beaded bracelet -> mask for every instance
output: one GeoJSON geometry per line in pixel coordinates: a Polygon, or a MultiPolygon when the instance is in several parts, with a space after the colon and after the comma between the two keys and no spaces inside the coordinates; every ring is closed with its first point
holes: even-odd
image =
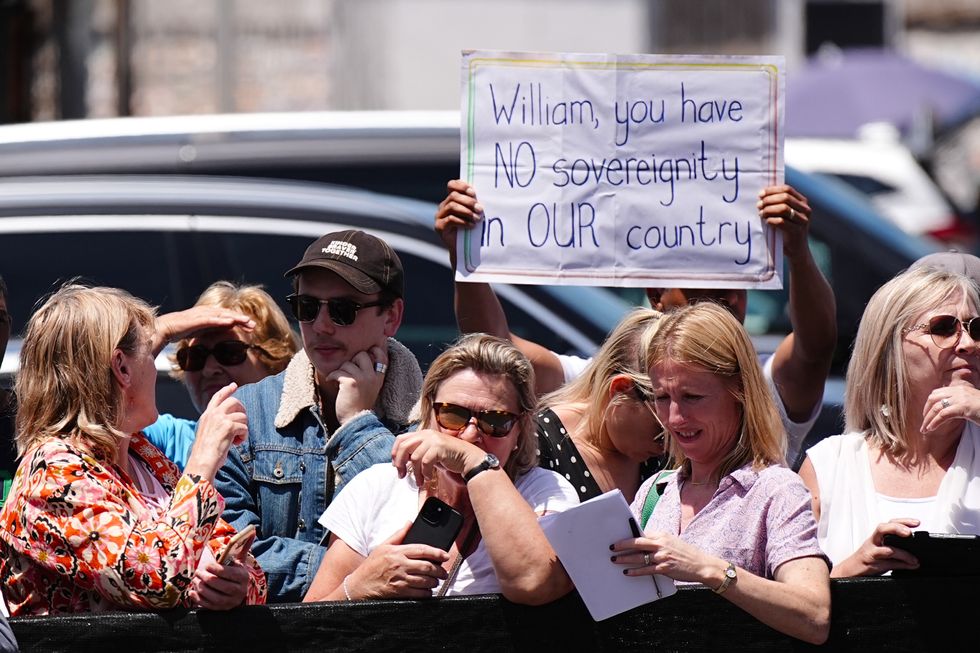
{"type": "Polygon", "coordinates": [[[350,594],[347,586],[347,582],[350,576],[350,573],[342,580],[342,587],[347,601],[351,601],[353,600],[350,594]]]}

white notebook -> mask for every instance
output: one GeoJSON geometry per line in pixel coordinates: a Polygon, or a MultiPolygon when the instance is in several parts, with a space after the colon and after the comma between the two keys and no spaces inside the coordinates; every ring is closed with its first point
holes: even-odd
{"type": "Polygon", "coordinates": [[[622,573],[625,566],[611,562],[610,544],[634,536],[628,521],[633,517],[628,505],[620,490],[613,490],[560,513],[545,516],[540,522],[545,534],[577,589],[593,618],[598,622],[638,606],[675,594],[676,590],[673,580],[665,576],[627,576],[622,573]]]}

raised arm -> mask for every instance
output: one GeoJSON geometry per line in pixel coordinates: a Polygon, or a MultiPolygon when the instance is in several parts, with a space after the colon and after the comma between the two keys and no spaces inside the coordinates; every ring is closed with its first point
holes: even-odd
{"type": "Polygon", "coordinates": [[[240,327],[249,331],[255,327],[255,321],[241,312],[215,306],[196,306],[186,310],[169,313],[156,317],[154,333],[151,343],[153,354],[158,355],[169,342],[191,337],[209,329],[240,327]]]}
{"type": "Polygon", "coordinates": [[[789,185],[768,187],[760,193],[758,205],[760,216],[783,233],[785,255],[789,265],[789,312],[793,330],[776,349],[773,362],[773,377],[788,415],[795,422],[806,422],[822,399],[825,381],[829,371],[837,339],[836,308],[833,291],[814,260],[807,241],[811,209],[805,197],[789,185]]]}
{"type": "MultiPolygon", "coordinates": [[[[513,342],[532,363],[535,369],[536,391],[540,395],[560,387],[565,381],[561,364],[555,353],[536,343],[521,338],[511,333],[504,310],[491,286],[485,283],[456,281],[454,285],[454,308],[460,333],[484,332],[513,342]]],[[[483,217],[483,207],[478,202],[474,188],[462,180],[451,180],[447,185],[447,197],[440,203],[435,218],[435,229],[442,239],[449,253],[451,268],[456,270],[457,256],[456,246],[458,229],[473,229],[483,217]]]]}

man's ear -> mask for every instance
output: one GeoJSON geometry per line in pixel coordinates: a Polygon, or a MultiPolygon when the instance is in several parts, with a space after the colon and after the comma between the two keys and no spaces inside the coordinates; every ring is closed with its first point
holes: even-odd
{"type": "Polygon", "coordinates": [[[404,313],[404,300],[398,297],[385,311],[384,333],[386,337],[394,337],[398,330],[402,321],[404,313]]]}
{"type": "Polygon", "coordinates": [[[131,375],[124,353],[119,349],[115,349],[111,358],[110,364],[113,375],[120,387],[124,389],[128,388],[132,381],[131,375]]]}

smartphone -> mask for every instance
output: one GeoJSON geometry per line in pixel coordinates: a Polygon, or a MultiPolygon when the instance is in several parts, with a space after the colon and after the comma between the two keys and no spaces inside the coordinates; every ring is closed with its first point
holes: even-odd
{"type": "Polygon", "coordinates": [[[921,531],[914,531],[911,537],[903,537],[892,534],[884,534],[883,543],[887,546],[904,549],[915,556],[921,565],[915,570],[895,570],[892,575],[945,575],[974,576],[980,574],[980,537],[973,535],[934,533],[921,531]]]}
{"type": "Polygon", "coordinates": [[[407,544],[419,543],[429,545],[445,551],[449,551],[463,524],[463,518],[461,514],[443,501],[435,497],[429,497],[423,505],[402,543],[407,544]]]}
{"type": "Polygon", "coordinates": [[[218,556],[217,561],[220,564],[225,565],[234,560],[243,561],[251,546],[256,536],[256,529],[254,525],[249,525],[235,534],[218,556]]]}

